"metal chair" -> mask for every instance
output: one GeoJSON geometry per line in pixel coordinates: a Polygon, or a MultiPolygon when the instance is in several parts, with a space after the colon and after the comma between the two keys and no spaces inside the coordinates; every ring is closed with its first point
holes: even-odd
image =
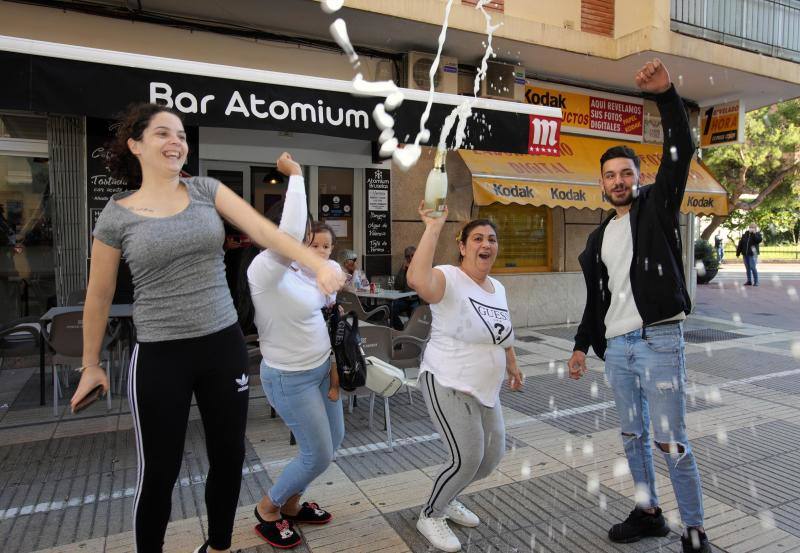
{"type": "MultiPolygon", "coordinates": [[[[83,310],[55,315],[48,327],[41,330],[44,339],[51,353],[51,362],[53,377],[53,415],[58,417],[58,399],[62,395],[58,365],[78,366],[82,365],[83,345],[83,310]]],[[[111,410],[111,392],[113,380],[113,359],[112,350],[116,348],[120,338],[121,326],[118,326],[113,334],[106,332],[101,349],[101,354],[108,363],[106,371],[109,377],[109,389],[107,395],[107,408],[111,410]]]]}
{"type": "MultiPolygon", "coordinates": [[[[394,339],[406,336],[411,336],[422,340],[426,343],[430,336],[432,320],[432,314],[429,305],[420,305],[413,311],[409,320],[402,331],[393,330],[392,335],[394,339]]],[[[413,343],[400,343],[395,346],[392,363],[397,366],[403,368],[403,363],[408,362],[415,363],[418,368],[423,349],[420,345],[413,343]]]]}
{"type": "Polygon", "coordinates": [[[390,311],[388,306],[384,305],[379,306],[369,311],[366,311],[357,296],[351,292],[342,290],[337,293],[337,301],[343,308],[347,312],[354,311],[358,319],[362,321],[369,321],[374,318],[373,322],[384,325],[388,324],[390,317],[390,311]]]}
{"type": "Polygon", "coordinates": [[[33,355],[39,352],[40,327],[39,322],[39,317],[35,316],[30,316],[17,319],[0,326],[0,369],[2,369],[4,360],[9,357],[17,357],[33,355]]]}
{"type": "MultiPolygon", "coordinates": [[[[373,325],[360,325],[359,330],[362,340],[362,346],[365,356],[374,356],[398,367],[407,375],[407,370],[419,367],[419,361],[412,367],[399,365],[393,355],[395,346],[399,344],[414,344],[422,351],[425,341],[412,336],[402,336],[394,339],[392,335],[393,330],[388,327],[373,325]]],[[[393,442],[391,424],[391,418],[388,397],[384,397],[385,426],[390,449],[393,449],[393,442]]],[[[369,428],[372,429],[374,405],[376,393],[370,391],[369,428]]],[[[407,387],[409,402],[413,402],[411,389],[407,387]]]]}

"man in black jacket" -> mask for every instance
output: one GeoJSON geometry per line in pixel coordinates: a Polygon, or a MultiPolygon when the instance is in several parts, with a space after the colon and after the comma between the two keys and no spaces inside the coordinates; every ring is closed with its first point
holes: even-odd
{"type": "Polygon", "coordinates": [[[748,230],[742,236],[738,244],[736,252],[737,257],[742,256],[746,270],[746,280],[745,285],[759,286],[757,267],[756,269],[758,255],[760,254],[760,250],[759,246],[762,241],[762,237],[755,223],[751,223],[748,230]]]}
{"type": "Polygon", "coordinates": [[[657,59],[646,64],[634,77],[638,87],[657,102],[664,130],[663,156],[653,185],[639,186],[640,160],[633,150],[624,146],[611,147],[600,159],[601,183],[606,198],[616,209],[588,238],[585,251],[578,257],[587,285],[587,303],[575,340],[574,352],[568,363],[571,378],[578,379],[587,371],[585,357],[590,345],[605,362],[606,377],[614,393],[625,451],[636,488],[636,506],[627,519],[608,530],[611,541],[627,543],[646,537],[665,536],[670,532],[658,503],[652,454],[650,420],[654,443],[665,455],[681,517],[686,529],[682,537],[683,552],[711,552],[703,527],[703,507],[700,477],[685,428],[685,363],[682,322],[690,310],[690,299],[686,288],[682,262],[679,214],[694,149],[686,112],[663,64],[657,59]]]}

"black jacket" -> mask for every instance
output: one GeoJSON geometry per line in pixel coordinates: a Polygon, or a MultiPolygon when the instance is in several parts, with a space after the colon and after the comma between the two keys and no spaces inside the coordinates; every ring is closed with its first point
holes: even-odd
{"type": "MultiPolygon", "coordinates": [[[[664,136],[661,164],[653,184],[640,187],[631,207],[630,217],[633,245],[633,255],[630,273],[631,285],[636,306],[645,326],[671,317],[682,311],[688,314],[692,303],[685,286],[679,220],[679,215],[691,163],[695,150],[685,109],[677,92],[672,86],[667,92],[653,96],[660,112],[664,136]]],[[[588,237],[586,247],[579,257],[587,288],[587,302],[575,339],[574,349],[587,352],[590,345],[597,355],[604,359],[606,344],[604,319],[610,305],[611,296],[608,286],[608,272],[600,256],[605,227],[617,213],[613,213],[588,237]]]]}
{"type": "Polygon", "coordinates": [[[750,232],[748,229],[742,236],[738,244],[736,252],[737,257],[741,255],[748,257],[761,254],[759,245],[762,241],[762,237],[760,232],[750,232]]]}

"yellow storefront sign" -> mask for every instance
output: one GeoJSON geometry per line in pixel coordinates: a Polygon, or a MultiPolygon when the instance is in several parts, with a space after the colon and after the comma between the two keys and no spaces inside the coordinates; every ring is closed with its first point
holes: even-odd
{"type": "MultiPolygon", "coordinates": [[[[634,149],[641,158],[641,184],[648,184],[654,182],[662,154],[661,146],[599,139],[569,135],[561,135],[561,157],[536,156],[460,150],[460,154],[472,174],[473,193],[476,205],[488,205],[494,203],[540,205],[552,207],[568,207],[596,209],[609,209],[613,207],[605,199],[598,181],[600,173],[599,160],[604,151],[613,145],[624,144],[634,149]]],[[[727,215],[727,193],[702,164],[695,159],[692,163],[681,210],[686,213],[727,215]]]]}
{"type": "Polygon", "coordinates": [[[525,101],[532,104],[560,108],[562,112],[562,129],[575,133],[632,140],[641,140],[643,133],[644,109],[642,100],[637,98],[597,92],[568,86],[529,80],[525,92],[525,101]]]}
{"type": "Polygon", "coordinates": [[[704,107],[700,110],[702,114],[701,125],[701,147],[706,147],[744,141],[744,113],[743,104],[739,101],[733,101],[727,103],[704,107]]]}

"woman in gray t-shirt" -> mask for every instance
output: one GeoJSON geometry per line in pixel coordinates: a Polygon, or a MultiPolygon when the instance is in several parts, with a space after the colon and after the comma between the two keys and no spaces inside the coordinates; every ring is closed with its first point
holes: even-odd
{"type": "Polygon", "coordinates": [[[170,514],[172,490],[180,468],[191,399],[195,395],[204,426],[209,462],[206,495],[209,540],[195,552],[229,551],[240,486],[248,399],[247,354],[225,277],[223,258],[223,217],[249,235],[256,243],[302,263],[316,273],[318,286],[326,295],[343,286],[344,274],[324,262],[310,250],[275,227],[226,186],[210,178],[179,178],[189,150],[182,121],[174,112],[154,104],[133,105],[122,119],[108,159],[114,176],[140,186],[136,191],[117,194],[107,203],[95,226],[91,266],[84,310],[84,348],[81,380],[71,403],[73,407],[97,387],[108,390],[108,379],[98,360],[120,259],[123,255],[131,268],[134,285],[134,321],[138,338],[132,354],[128,392],[136,436],[138,475],[134,506],[134,526],[137,551],[161,551],[170,514]]]}

